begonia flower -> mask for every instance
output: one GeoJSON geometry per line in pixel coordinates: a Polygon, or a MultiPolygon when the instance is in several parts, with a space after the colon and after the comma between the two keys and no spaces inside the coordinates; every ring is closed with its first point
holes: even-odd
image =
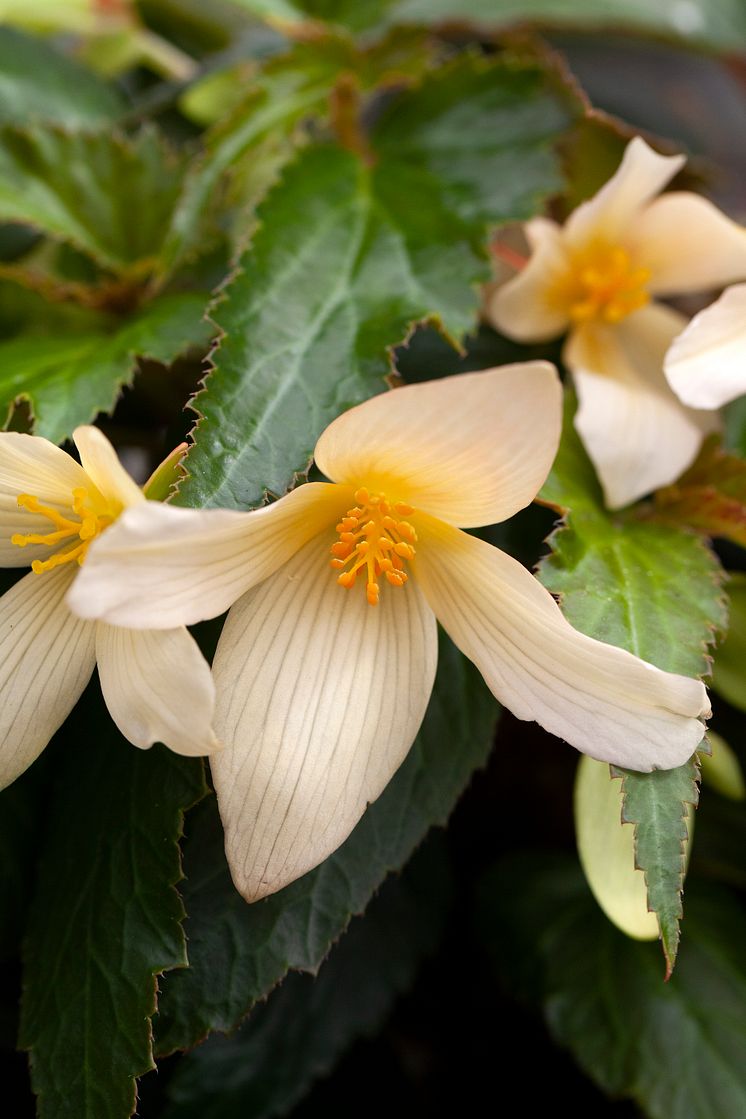
{"type": "Polygon", "coordinates": [[[73,433],[82,464],[44,438],[14,432],[0,433],[0,565],[10,567],[32,566],[32,570],[0,598],[0,789],[11,783],[36,759],[78,700],[98,663],[100,682],[109,711],[124,737],[142,749],[160,740],[179,753],[202,756],[218,746],[211,724],[214,705],[214,687],[209,668],[186,628],[126,629],[84,620],[70,612],[65,600],[91,545],[125,510],[146,502],[143,493],[121,465],[110,443],[98,429],[84,425],[73,433]]]}
{"type": "Polygon", "coordinates": [[[143,503],[126,511],[97,542],[68,599],[75,612],[122,625],[169,627],[219,614],[232,604],[213,665],[217,689],[216,730],[226,747],[211,762],[236,887],[250,900],[272,893],[319,863],[342,842],[400,765],[416,736],[433,686],[437,653],[436,619],[481,672],[494,695],[520,719],[533,720],[584,752],[640,770],[678,766],[690,756],[703,735],[708,703],[702,682],[663,672],[629,653],[573,630],[550,593],[515,559],[464,530],[503,521],[532,502],[557,452],[561,423],[561,387],[554,366],[534,361],[390,390],[342,414],[321,434],[315,449],[315,464],[330,481],[304,484],[273,504],[250,513],[143,503]]]}
{"type": "Polygon", "coordinates": [[[746,233],[706,199],[687,191],[658,195],[685,162],[684,156],[659,156],[639,136],[629,143],[618,171],[594,197],[579,206],[562,226],[545,218],[532,219],[524,228],[532,254],[524,268],[490,296],[486,314],[501,332],[521,342],[542,342],[568,332],[562,359],[572,374],[580,403],[574,423],[598,474],[609,508],[620,508],[656,488],[672,483],[695,459],[704,433],[718,425],[714,413],[692,411],[693,394],[677,396],[679,379],[666,380],[662,367],[667,349],[687,324],[681,313],[654,301],[657,296],[673,296],[715,288],[746,277],[746,233]]]}
{"type": "Polygon", "coordinates": [[[712,409],[719,407],[746,393],[746,284],[739,284],[727,289],[718,300],[694,317],[672,344],[666,356],[664,366],[669,384],[683,402],[693,407],[712,409]]]}

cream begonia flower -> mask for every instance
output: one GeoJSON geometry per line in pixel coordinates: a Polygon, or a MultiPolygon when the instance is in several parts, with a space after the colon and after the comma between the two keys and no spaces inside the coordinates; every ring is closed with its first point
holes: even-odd
{"type": "Polygon", "coordinates": [[[673,482],[696,456],[705,432],[717,426],[718,416],[684,406],[695,402],[692,394],[677,396],[679,379],[663,376],[664,354],[687,321],[675,310],[651,301],[654,296],[672,296],[721,286],[746,276],[746,233],[705,199],[690,192],[673,192],[656,197],[685,162],[684,156],[658,156],[639,136],[629,143],[618,171],[593,198],[579,206],[562,226],[542,217],[528,222],[524,229],[533,254],[521,272],[491,295],[486,315],[505,335],[523,342],[542,342],[569,331],[562,359],[572,374],[580,403],[574,423],[598,473],[609,508],[620,508],[656,488],[673,482]]]}
{"type": "Polygon", "coordinates": [[[186,628],[117,628],[102,622],[85,621],[70,612],[65,600],[92,543],[126,510],[146,503],[142,492],[121,466],[110,443],[97,428],[82,426],[73,433],[82,464],[44,438],[18,433],[0,433],[0,566],[33,568],[0,598],[0,789],[11,783],[36,759],[78,700],[98,662],[101,687],[111,715],[124,736],[143,749],[160,740],[183,755],[203,755],[218,747],[211,725],[214,706],[214,687],[209,668],[186,628]]]}
{"type": "Polygon", "coordinates": [[[269,506],[252,512],[189,509],[148,503],[129,509],[98,541],[67,599],[75,612],[117,624],[167,627],[219,614],[233,603],[215,656],[216,730],[226,747],[211,762],[236,887],[250,901],[277,890],[321,862],[341,843],[405,758],[422,721],[433,684],[437,653],[436,616],[459,648],[478,666],[493,694],[520,719],[533,720],[584,752],[640,770],[678,766],[691,755],[705,731],[699,718],[710,710],[702,683],[661,671],[628,653],[574,631],[549,593],[523,566],[500,550],[461,530],[505,520],[533,501],[556,455],[561,427],[561,387],[554,366],[537,361],[408,386],[375,397],[340,416],[322,434],[315,448],[315,463],[332,482],[305,484],[269,506]]]}
{"type": "Polygon", "coordinates": [[[746,284],[739,284],[727,289],[718,300],[693,318],[686,328],[674,341],[666,356],[664,366],[667,379],[673,390],[683,402],[694,407],[712,409],[719,407],[746,393],[746,284]]]}

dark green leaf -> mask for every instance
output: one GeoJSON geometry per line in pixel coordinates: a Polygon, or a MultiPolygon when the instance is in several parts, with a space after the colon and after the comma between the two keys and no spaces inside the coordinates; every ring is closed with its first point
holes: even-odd
{"type": "Polygon", "coordinates": [[[734,50],[746,43],[746,12],[737,0],[688,0],[685,8],[675,3],[649,4],[642,0],[497,0],[431,0],[399,0],[391,17],[399,21],[471,20],[482,26],[492,27],[531,21],[550,26],[576,26],[586,30],[607,27],[614,29],[625,27],[706,43],[728,50],[734,50]]]}
{"type": "MultiPolygon", "coordinates": [[[[561,595],[563,611],[574,626],[593,637],[622,647],[665,670],[700,677],[709,668],[705,652],[717,629],[725,625],[725,610],[720,585],[722,573],[717,559],[701,540],[685,531],[605,511],[594,471],[572,426],[574,404],[571,400],[566,411],[563,439],[554,467],[541,495],[546,502],[569,511],[566,524],[551,537],[552,553],[541,563],[540,579],[552,592],[561,595]]],[[[680,896],[684,870],[683,837],[685,803],[697,803],[697,761],[693,759],[678,769],[644,774],[624,773],[624,819],[636,825],[636,861],[646,874],[649,904],[659,917],[667,966],[673,967],[679,938],[680,896]]]]}
{"type": "Polygon", "coordinates": [[[94,129],[108,126],[124,111],[124,103],[114,88],[46,43],[42,38],[23,35],[7,27],[0,27],[0,124],[24,124],[34,121],[60,123],[71,129],[94,129]]]}
{"type": "Polygon", "coordinates": [[[662,981],[655,946],[630,940],[609,923],[596,906],[575,863],[544,854],[507,862],[486,877],[482,893],[482,927],[492,951],[495,965],[505,981],[540,1001],[555,1041],[571,1049],[584,1071],[611,1096],[631,1096],[651,1119],[740,1119],[746,1112],[746,1065],[742,1059],[746,1038],[746,970],[743,953],[746,925],[744,910],[728,892],[687,888],[687,933],[676,972],[667,984],[662,981]]]}
{"type": "Polygon", "coordinates": [[[371,805],[345,844],[315,870],[271,897],[248,906],[234,889],[222,851],[222,831],[213,799],[204,803],[187,823],[184,900],[189,915],[186,927],[189,943],[190,969],[164,978],[156,1024],[157,1050],[163,1054],[195,1044],[211,1030],[228,1030],[291,969],[314,971],[354,914],[361,913],[390,870],[401,867],[431,826],[444,823],[474,769],[485,762],[492,740],[497,706],[476,670],[444,638],[441,643],[438,677],[423,725],[410,753],[380,798],[371,805]]]}
{"type": "Polygon", "coordinates": [[[746,573],[733,573],[729,578],[727,586],[729,601],[729,628],[725,639],[717,648],[713,673],[713,688],[739,710],[746,711],[746,573]]]}
{"type": "Polygon", "coordinates": [[[201,762],[178,757],[161,746],[142,752],[120,738],[99,705],[80,704],[57,754],[60,765],[42,849],[25,950],[25,974],[20,1045],[30,1051],[32,1079],[42,1119],[128,1119],[135,1107],[135,1078],[153,1067],[151,1018],[156,1006],[156,975],[168,968],[183,967],[187,961],[182,927],[183,907],[174,886],[182,878],[178,846],[184,811],[205,793],[201,762]],[[92,736],[91,726],[104,728],[92,736]]]}
{"type": "Polygon", "coordinates": [[[191,475],[178,497],[183,504],[242,507],[260,502],[266,490],[281,495],[308,465],[317,436],[340,411],[382,390],[389,366],[386,349],[404,338],[413,322],[431,316],[455,339],[473,326],[479,302],[476,284],[488,271],[481,247],[485,239],[485,224],[525,217],[534,211],[542,194],[557,188],[559,180],[551,143],[569,121],[569,107],[536,66],[464,58],[398,98],[371,137],[377,160],[372,168],[333,146],[307,148],[260,210],[261,228],[213,315],[224,333],[216,364],[194,406],[202,414],[187,465],[191,475]]]}
{"type": "Polygon", "coordinates": [[[8,126],[0,130],[0,218],[29,225],[80,250],[111,271],[123,273],[134,280],[141,280],[153,271],[180,186],[182,173],[181,162],[152,127],[144,129],[131,139],[105,132],[93,133],[69,132],[55,126],[34,125],[24,129],[8,126]]]}
{"type": "Polygon", "coordinates": [[[356,1038],[374,1033],[383,1025],[397,996],[410,985],[424,956],[434,950],[442,933],[445,905],[449,891],[448,866],[439,844],[433,851],[431,842],[407,867],[402,876],[389,878],[362,918],[355,918],[316,976],[291,974],[230,1038],[214,1036],[183,1059],[168,1087],[172,1103],[164,1119],[264,1119],[287,1114],[317,1078],[327,1073],[356,1038]]]}
{"type": "Polygon", "coordinates": [[[206,349],[213,330],[203,317],[206,296],[188,293],[161,297],[112,331],[43,336],[21,336],[0,344],[0,409],[11,415],[15,401],[28,401],[33,412],[35,433],[58,443],[66,439],[78,424],[90,422],[100,412],[111,412],[123,386],[131,383],[137,368],[137,357],[146,357],[168,364],[191,345],[206,349]]]}
{"type": "Polygon", "coordinates": [[[0,793],[0,961],[18,954],[27,906],[31,897],[40,826],[44,818],[43,811],[46,771],[43,759],[0,793]]]}

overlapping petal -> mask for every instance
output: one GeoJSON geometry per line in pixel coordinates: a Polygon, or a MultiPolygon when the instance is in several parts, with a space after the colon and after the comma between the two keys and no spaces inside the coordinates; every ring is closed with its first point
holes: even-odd
{"type": "Polygon", "coordinates": [[[566,344],[564,359],[572,373],[580,402],[574,422],[601,481],[607,505],[613,509],[622,507],[654,489],[673,482],[694,460],[705,432],[718,423],[716,415],[696,412],[683,406],[668,385],[663,373],[663,358],[671,342],[684,325],[684,318],[668,308],[655,305],[642,309],[616,325],[589,323],[575,331],[566,344]]]}
{"type": "Polygon", "coordinates": [[[468,527],[500,522],[530,503],[545,480],[557,451],[561,427],[561,386],[554,366],[546,362],[530,362],[448,377],[435,381],[407,386],[375,397],[337,417],[321,436],[314,451],[317,465],[331,480],[381,491],[451,523],[468,527]]]}
{"type": "Polygon", "coordinates": [[[0,743],[0,789],[14,781],[38,756],[74,706],[91,676],[95,662],[94,641],[95,625],[71,615],[64,602],[65,592],[76,572],[71,565],[48,573],[41,577],[31,574],[25,576],[0,598],[0,743]]]}
{"type": "Polygon", "coordinates": [[[220,746],[212,729],[215,699],[215,688],[209,667],[193,638],[184,628],[168,630],[133,630],[96,623],[96,656],[101,687],[109,712],[124,736],[137,747],[147,748],[160,741],[179,754],[201,756],[214,752],[220,746]]]}
{"type": "Polygon", "coordinates": [[[532,252],[529,261],[517,275],[494,291],[487,306],[487,315],[496,328],[508,337],[518,341],[531,342],[547,341],[561,334],[569,325],[567,302],[555,298],[555,292],[568,273],[570,262],[562,230],[555,222],[538,217],[527,223],[525,230],[532,252]]]}
{"type": "Polygon", "coordinates": [[[563,233],[569,246],[574,249],[582,248],[591,240],[605,240],[611,243],[624,240],[628,229],[639,220],[640,214],[645,212],[646,205],[664,188],[685,163],[685,156],[662,156],[647,145],[641,137],[635,137],[627,146],[619,167],[613,176],[593,197],[576,208],[565,223],[563,233]]]}
{"type": "Polygon", "coordinates": [[[678,397],[690,407],[710,409],[718,408],[746,392],[746,283],[728,288],[718,300],[695,317],[673,342],[665,358],[664,369],[669,384],[678,397]]]}
{"type": "Polygon", "coordinates": [[[144,502],[145,498],[140,488],[123,468],[112,445],[99,429],[89,425],[84,425],[77,428],[72,435],[80,456],[82,466],[88,478],[105,498],[124,508],[144,502]]]}
{"type": "Polygon", "coordinates": [[[249,901],[271,893],[317,865],[345,839],[369,803],[379,795],[407,753],[422,721],[434,680],[437,651],[435,618],[412,580],[403,589],[384,588],[379,606],[370,608],[359,588],[347,592],[338,586],[329,566],[329,533],[313,539],[266,582],[249,591],[230,612],[213,663],[218,695],[215,727],[225,747],[210,761],[226,834],[226,851],[236,886],[249,901]]]}
{"type": "Polygon", "coordinates": [[[653,201],[630,226],[626,242],[632,253],[650,272],[649,290],[653,293],[668,296],[716,288],[746,277],[746,230],[729,219],[708,200],[691,192],[673,192],[653,201]]]}
{"type": "Polygon", "coordinates": [[[700,718],[710,713],[706,692],[701,682],[662,671],[627,652],[581,634],[568,623],[551,595],[517,562],[491,545],[432,519],[419,527],[422,545],[412,566],[436,616],[459,648],[477,665],[494,695],[520,719],[531,719],[590,756],[641,771],[678,766],[689,758],[705,733],[700,718]]]}
{"type": "Polygon", "coordinates": [[[311,483],[298,488],[271,506],[249,513],[226,510],[194,510],[148,501],[128,509],[94,542],[68,598],[69,607],[81,617],[101,619],[115,625],[146,629],[168,629],[220,615],[250,587],[265,579],[323,527],[332,524],[353,502],[351,489],[322,483],[311,483]]]}

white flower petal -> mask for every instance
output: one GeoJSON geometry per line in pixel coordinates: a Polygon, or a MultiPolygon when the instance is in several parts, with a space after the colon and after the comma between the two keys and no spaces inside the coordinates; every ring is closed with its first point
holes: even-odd
{"type": "Polygon", "coordinates": [[[488,320],[505,336],[518,341],[529,342],[547,341],[563,333],[569,324],[567,303],[554,297],[554,290],[568,273],[571,266],[561,229],[556,223],[547,219],[536,218],[526,224],[525,231],[533,252],[528,262],[518,274],[493,292],[485,309],[488,320]]]}
{"type": "Polygon", "coordinates": [[[671,391],[661,368],[667,348],[684,323],[683,317],[667,308],[655,305],[639,310],[615,326],[591,323],[575,330],[566,343],[564,359],[573,376],[580,402],[574,423],[599,476],[608,508],[621,508],[656,488],[672,483],[694,461],[705,432],[716,426],[719,419],[711,413],[699,413],[685,407],[671,391]]]}
{"type": "Polygon", "coordinates": [[[708,200],[690,192],[674,192],[652,202],[630,228],[626,244],[638,263],[651,271],[649,290],[655,294],[672,295],[721,287],[734,281],[746,278],[746,230],[729,219],[708,200]]]}
{"type": "Polygon", "coordinates": [[[531,719],[588,755],[641,771],[679,766],[691,755],[705,732],[699,716],[710,713],[705,688],[699,681],[662,671],[629,653],[581,634],[568,623],[551,595],[520,564],[491,545],[434,520],[421,533],[421,545],[412,566],[434,612],[457,646],[477,665],[494,695],[520,719],[531,719]]]}
{"type": "Polygon", "coordinates": [[[384,492],[391,500],[400,500],[451,523],[469,527],[502,521],[530,503],[543,483],[555,457],[561,429],[562,391],[555,367],[545,362],[528,362],[464,374],[400,388],[375,397],[343,414],[327,427],[316,445],[315,458],[320,469],[335,481],[384,492]]]}
{"type": "Polygon", "coordinates": [[[644,873],[635,866],[634,824],[622,822],[622,778],[612,779],[608,764],[588,757],[581,757],[576,777],[574,803],[576,833],[579,856],[588,883],[599,905],[610,920],[630,937],[642,940],[655,939],[660,935],[656,915],[649,911],[644,873]]]}
{"type": "Polygon", "coordinates": [[[147,748],[160,741],[182,755],[202,756],[217,750],[219,745],[212,729],[215,698],[215,688],[208,665],[191,635],[182,627],[170,630],[133,630],[97,623],[96,628],[96,655],[101,686],[110,714],[123,735],[137,747],[147,748]]]}
{"type": "Polygon", "coordinates": [[[62,513],[68,513],[71,507],[73,489],[87,484],[87,478],[75,459],[45,439],[20,433],[0,432],[0,566],[13,567],[29,566],[34,559],[46,559],[51,554],[48,547],[31,545],[21,548],[10,543],[13,534],[44,533],[55,530],[53,524],[40,516],[18,508],[19,494],[28,494],[37,498],[42,505],[47,505],[62,513]]]}
{"type": "Polygon", "coordinates": [[[274,892],[317,865],[343,842],[370,802],[376,799],[405,757],[422,721],[434,679],[437,651],[435,618],[412,580],[401,589],[383,585],[379,606],[368,606],[361,585],[347,591],[338,586],[329,564],[330,535],[321,533],[266,582],[252,589],[230,612],[213,664],[217,690],[216,731],[225,748],[210,761],[226,834],[226,852],[236,886],[249,901],[274,892]]]}
{"type": "Polygon", "coordinates": [[[746,393],[746,284],[739,284],[730,288],[714,303],[695,317],[673,342],[665,358],[664,369],[670,386],[682,402],[692,407],[710,409],[717,408],[746,393]]]}
{"type": "Polygon", "coordinates": [[[0,598],[0,785],[0,789],[14,781],[38,756],[74,706],[89,680],[94,666],[94,626],[71,615],[64,602],[65,592],[75,574],[73,564],[40,575],[28,574],[0,598]]]}
{"type": "Polygon", "coordinates": [[[325,525],[331,525],[353,502],[349,489],[321,483],[303,485],[273,505],[248,513],[216,509],[194,510],[150,501],[129,509],[91,545],[86,560],[68,597],[69,607],[81,617],[98,618],[115,625],[139,629],[168,629],[220,615],[252,585],[265,579],[325,525]]]}
{"type": "Polygon", "coordinates": [[[124,508],[141,503],[145,500],[143,493],[121,464],[113,447],[107,438],[99,429],[89,425],[78,426],[72,435],[81,458],[82,466],[87,476],[106,499],[124,508]]]}
{"type": "Polygon", "coordinates": [[[621,163],[615,174],[591,199],[577,207],[567,220],[563,230],[567,243],[574,249],[580,248],[593,240],[601,240],[613,243],[626,240],[627,231],[637,226],[640,219],[640,212],[667,184],[687,161],[682,155],[668,157],[660,155],[648,146],[642,138],[636,136],[627,146],[621,163]]]}

